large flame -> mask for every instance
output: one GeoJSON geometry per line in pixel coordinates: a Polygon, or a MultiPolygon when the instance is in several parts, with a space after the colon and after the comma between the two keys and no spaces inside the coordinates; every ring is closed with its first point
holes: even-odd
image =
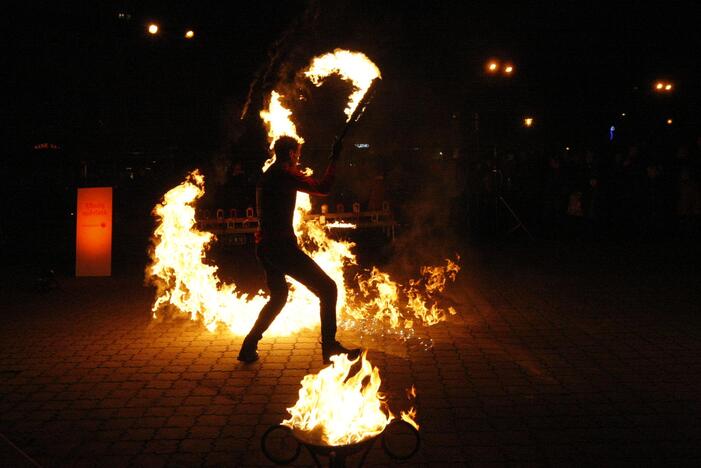
{"type": "Polygon", "coordinates": [[[309,67],[304,73],[315,85],[320,86],[325,78],[333,74],[338,74],[341,78],[352,82],[354,89],[349,98],[345,112],[349,120],[358,105],[374,80],[381,77],[380,70],[365,54],[341,49],[337,49],[332,52],[314,58],[309,67]]]}
{"type": "MultiPolygon", "coordinates": [[[[298,400],[295,405],[287,410],[290,415],[282,424],[309,434],[323,444],[334,446],[356,443],[381,433],[394,416],[386,405],[384,395],[379,391],[381,380],[378,368],[371,365],[365,353],[359,358],[350,361],[345,353],[331,357],[332,364],[316,374],[306,375],[301,382],[298,400]],[[360,358],[360,369],[354,374],[350,376],[351,370],[360,358]]],[[[416,410],[412,407],[408,412],[402,412],[401,418],[418,429],[418,425],[415,421],[416,410]]]]}
{"type": "MultiPolygon", "coordinates": [[[[206,263],[206,251],[215,236],[197,229],[194,204],[204,193],[204,177],[195,171],[181,184],[165,194],[162,202],[153,209],[158,222],[153,238],[152,264],[147,268],[147,279],[157,286],[157,296],[153,306],[154,317],[164,306],[173,306],[196,320],[201,318],[208,329],[212,330],[221,322],[234,333],[244,335],[249,331],[266,299],[262,291],[255,295],[244,295],[232,284],[223,283],[217,275],[217,267],[206,263]]],[[[447,280],[454,280],[459,266],[448,259],[447,266],[423,267],[419,279],[409,281],[409,286],[403,286],[375,267],[347,280],[344,274],[348,267],[355,264],[354,243],[332,239],[328,234],[334,225],[324,225],[320,220],[305,217],[312,209],[309,195],[298,192],[294,220],[294,229],[302,247],[339,286],[338,309],[342,325],[377,334],[391,333],[406,338],[413,335],[415,321],[425,325],[432,325],[446,319],[446,312],[437,306],[435,295],[442,290],[447,280]]],[[[328,74],[338,73],[343,79],[351,80],[356,90],[349,98],[348,109],[351,113],[374,79],[380,76],[378,68],[362,53],[337,50],[332,53],[315,58],[306,73],[319,84],[328,74]]],[[[267,332],[266,336],[280,336],[292,334],[302,328],[312,328],[318,325],[318,299],[304,287],[292,280],[292,285],[286,306],[267,332]]],[[[273,90],[267,109],[259,113],[267,126],[271,149],[277,139],[285,135],[293,137],[301,144],[305,141],[298,135],[289,110],[282,105],[280,94],[273,90]]],[[[264,171],[274,162],[272,158],[265,163],[264,171]]]]}
{"type": "MultiPolygon", "coordinates": [[[[248,296],[237,290],[235,284],[222,283],[217,274],[218,267],[206,263],[206,252],[214,237],[211,233],[199,231],[196,226],[194,202],[204,195],[204,177],[195,170],[185,181],[165,194],[162,203],[154,207],[154,214],[160,221],[154,233],[154,247],[152,253],[152,263],[147,269],[147,278],[157,286],[157,296],[152,309],[155,315],[165,305],[174,306],[177,310],[188,313],[192,320],[202,319],[207,329],[214,330],[218,323],[223,323],[234,333],[240,335],[247,334],[267,300],[262,291],[256,295],[248,296]]],[[[318,313],[315,309],[316,298],[297,293],[293,304],[283,309],[280,319],[274,322],[268,332],[273,335],[287,335],[302,328],[312,328],[318,324],[318,313]]]]}

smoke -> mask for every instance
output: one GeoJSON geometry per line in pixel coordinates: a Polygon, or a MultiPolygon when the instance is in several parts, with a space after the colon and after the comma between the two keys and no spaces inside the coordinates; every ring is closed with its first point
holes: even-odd
{"type": "Polygon", "coordinates": [[[285,29],[281,35],[270,47],[268,53],[268,59],[255,74],[249,88],[248,93],[240,114],[241,121],[247,116],[251,103],[255,101],[255,109],[263,108],[263,98],[283,80],[283,76],[289,73],[290,60],[285,61],[293,50],[301,35],[305,30],[309,30],[318,19],[320,11],[320,5],[318,0],[312,0],[301,14],[293,20],[289,27],[285,29]]]}

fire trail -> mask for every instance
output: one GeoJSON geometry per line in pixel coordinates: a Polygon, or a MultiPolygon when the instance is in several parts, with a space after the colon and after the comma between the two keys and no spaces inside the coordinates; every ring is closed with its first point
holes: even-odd
{"type": "MultiPolygon", "coordinates": [[[[206,251],[215,238],[212,233],[198,231],[195,216],[195,202],[204,195],[204,176],[194,170],[183,183],[167,192],[153,212],[158,222],[153,237],[152,262],[146,269],[147,279],[158,288],[152,309],[155,318],[166,305],[189,315],[192,320],[201,320],[210,331],[223,323],[233,334],[246,335],[267,299],[262,291],[254,295],[243,294],[234,283],[224,284],[217,275],[218,267],[206,262],[206,251]]],[[[453,309],[444,310],[438,304],[436,295],[444,289],[447,281],[454,281],[460,268],[457,263],[447,258],[444,265],[421,267],[421,276],[402,285],[376,267],[366,270],[349,280],[344,273],[357,264],[352,242],[332,239],[329,235],[330,226],[321,224],[318,219],[306,218],[311,209],[311,197],[298,191],[294,219],[294,229],[302,248],[339,286],[337,309],[341,326],[351,326],[373,335],[392,335],[404,339],[414,336],[415,324],[433,325],[444,320],[453,309]]],[[[375,80],[382,78],[376,65],[362,53],[337,49],[331,52],[314,58],[303,74],[317,86],[321,86],[327,76],[336,75],[352,84],[353,89],[344,112],[352,122],[356,110],[375,80]]],[[[317,297],[293,280],[288,303],[267,332],[266,336],[286,336],[305,328],[313,328],[318,325],[317,297]]],[[[267,128],[271,148],[279,137],[290,136],[303,143],[291,118],[292,112],[283,105],[284,95],[272,90],[267,108],[259,113],[267,128]]],[[[274,161],[274,156],[263,167],[264,172],[274,161]]]]}

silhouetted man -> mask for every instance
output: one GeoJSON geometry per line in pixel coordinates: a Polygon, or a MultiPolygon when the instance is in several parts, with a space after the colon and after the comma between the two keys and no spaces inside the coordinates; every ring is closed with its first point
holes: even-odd
{"type": "Polygon", "coordinates": [[[328,167],[323,177],[318,180],[302,174],[297,166],[302,148],[292,137],[282,137],[273,145],[276,161],[262,176],[258,183],[256,191],[257,210],[259,218],[259,229],[256,233],[256,254],[266,273],[266,280],[270,293],[270,300],[262,309],[254,326],[244,340],[237,360],[254,363],[258,358],[257,345],[262,336],[285,305],[288,295],[288,286],[284,275],[288,275],[298,281],[319,297],[322,341],[322,351],[324,363],[328,363],[331,355],[346,353],[353,360],[359,355],[360,349],[346,349],[336,339],[336,313],[337,287],[333,280],[308,256],[298,246],[293,227],[293,217],[297,191],[308,193],[312,195],[328,195],[334,179],[336,163],[341,151],[340,141],[334,144],[328,167]]]}

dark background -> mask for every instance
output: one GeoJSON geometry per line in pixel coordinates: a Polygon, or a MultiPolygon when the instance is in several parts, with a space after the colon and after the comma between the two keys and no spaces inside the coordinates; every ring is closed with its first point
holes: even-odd
{"type": "MultiPolygon", "coordinates": [[[[369,201],[368,177],[383,175],[387,194],[399,213],[424,213],[428,205],[460,205],[470,190],[470,167],[492,157],[498,165],[509,153],[542,155],[589,149],[612,154],[640,140],[652,148],[692,141],[699,135],[699,36],[692,1],[643,6],[632,2],[340,2],[174,2],[23,2],[6,7],[5,23],[8,93],[2,121],[7,133],[2,154],[3,190],[2,247],[6,258],[71,265],[73,210],[77,186],[110,185],[115,187],[115,254],[142,250],[153,223],[148,213],[166,189],[181,181],[186,171],[199,166],[208,178],[208,194],[203,206],[251,206],[252,191],[267,144],[258,113],[271,88],[288,84],[311,57],[338,47],[361,50],[377,63],[384,76],[376,98],[358,129],[347,140],[342,178],[334,197],[342,202],[369,201]],[[487,76],[483,64],[493,56],[513,62],[516,72],[511,78],[487,76]],[[669,96],[653,93],[652,83],[664,77],[676,85],[669,96]],[[149,21],[157,22],[162,30],[154,38],[145,31],[149,21]],[[536,126],[525,130],[521,118],[532,115],[536,126]],[[187,27],[196,31],[192,42],[182,38],[187,27]],[[616,140],[609,142],[609,126],[616,125],[616,140]],[[250,96],[249,113],[239,118],[250,96]],[[370,144],[369,150],[355,148],[359,142],[370,144]]],[[[318,168],[343,120],[342,108],[348,88],[331,79],[320,90],[299,89],[308,99],[293,105],[301,134],[306,138],[307,163],[318,168]]],[[[463,218],[465,208],[447,207],[445,219],[463,218]]]]}

